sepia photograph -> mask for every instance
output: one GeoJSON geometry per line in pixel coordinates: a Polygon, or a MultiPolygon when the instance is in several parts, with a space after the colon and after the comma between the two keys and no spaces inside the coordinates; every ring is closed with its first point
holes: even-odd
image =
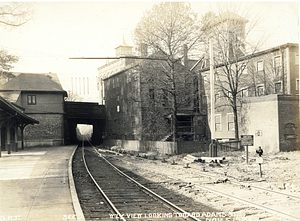
{"type": "Polygon", "coordinates": [[[181,221],[300,221],[300,147],[299,68],[299,1],[259,1],[101,1],[1,1],[0,7],[0,221],[60,221],[67,220],[90,221],[108,221],[112,220],[131,221],[181,221]]]}

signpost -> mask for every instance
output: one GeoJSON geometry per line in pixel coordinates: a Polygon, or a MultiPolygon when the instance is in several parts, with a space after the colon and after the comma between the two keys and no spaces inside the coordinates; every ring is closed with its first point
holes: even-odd
{"type": "Polygon", "coordinates": [[[246,163],[248,164],[249,159],[248,152],[248,146],[253,146],[253,135],[241,135],[241,144],[242,146],[246,146],[246,163]]]}
{"type": "Polygon", "coordinates": [[[259,172],[261,178],[262,176],[261,164],[263,163],[263,158],[262,157],[258,157],[256,160],[256,161],[259,165],[259,172]]]}

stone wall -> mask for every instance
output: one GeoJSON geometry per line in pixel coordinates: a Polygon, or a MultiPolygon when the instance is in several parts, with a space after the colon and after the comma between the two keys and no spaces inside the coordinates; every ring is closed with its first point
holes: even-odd
{"type": "Polygon", "coordinates": [[[40,146],[38,145],[47,146],[59,146],[63,144],[64,136],[63,114],[27,114],[31,117],[39,121],[41,123],[34,125],[30,125],[26,126],[24,131],[25,147],[26,145],[33,146],[40,146]]]}
{"type": "Polygon", "coordinates": [[[191,141],[171,142],[149,141],[127,140],[123,140],[111,139],[106,141],[107,145],[110,146],[117,146],[121,148],[129,151],[150,152],[156,152],[161,155],[169,154],[168,155],[187,153],[200,152],[204,152],[208,151],[208,147],[209,143],[203,142],[191,141]]]}
{"type": "Polygon", "coordinates": [[[179,153],[178,152],[177,147],[177,143],[171,142],[150,141],[127,140],[126,140],[111,139],[106,141],[107,145],[110,146],[117,146],[121,148],[129,151],[150,152],[156,152],[161,155],[168,154],[170,155],[179,153]]]}

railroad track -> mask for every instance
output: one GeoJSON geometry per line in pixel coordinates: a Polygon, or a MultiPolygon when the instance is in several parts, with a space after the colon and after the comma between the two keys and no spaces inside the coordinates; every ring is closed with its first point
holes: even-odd
{"type": "MultiPolygon", "coordinates": [[[[220,178],[220,174],[210,174],[206,172],[201,172],[202,166],[186,168],[184,172],[182,170],[182,165],[173,166],[164,164],[162,171],[157,165],[145,168],[142,169],[148,170],[149,180],[155,174],[157,181],[163,180],[167,187],[171,189],[184,188],[183,182],[187,185],[186,191],[181,191],[187,195],[195,194],[194,198],[198,198],[202,202],[206,201],[213,204],[226,213],[230,213],[232,212],[242,220],[252,220],[250,221],[260,220],[264,221],[271,220],[278,220],[282,221],[287,220],[300,220],[299,212],[300,204],[300,197],[264,188],[254,184],[247,182],[229,181],[234,179],[228,178],[229,182],[224,182],[216,183],[215,181],[220,178]],[[178,167],[178,173],[174,172],[178,167]]],[[[131,165],[131,169],[139,165],[131,165]]],[[[125,157],[123,161],[127,161],[125,157]]],[[[127,166],[131,164],[127,162],[127,166]]]]}
{"type": "Polygon", "coordinates": [[[121,170],[108,161],[104,155],[100,154],[92,147],[81,147],[81,151],[76,150],[73,160],[73,174],[80,203],[86,220],[113,220],[111,219],[125,220],[205,220],[213,214],[217,217],[225,217],[225,215],[216,210],[195,202],[176,194],[158,185],[123,169],[121,170]],[[127,175],[129,174],[135,178],[135,179],[127,175]],[[86,173],[83,169],[86,169],[86,173]]]}

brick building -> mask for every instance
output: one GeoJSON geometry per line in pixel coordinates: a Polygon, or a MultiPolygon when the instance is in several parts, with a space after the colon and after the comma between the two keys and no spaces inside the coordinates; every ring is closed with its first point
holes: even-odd
{"type": "MultiPolygon", "coordinates": [[[[116,48],[116,56],[122,58],[111,62],[103,66],[98,68],[99,77],[102,83],[100,89],[100,103],[106,105],[107,121],[106,128],[107,134],[107,138],[111,139],[134,140],[149,140],[164,141],[170,138],[171,133],[170,102],[165,94],[163,89],[159,85],[165,77],[160,63],[165,61],[151,60],[145,60],[133,59],[132,47],[124,43],[116,48]],[[127,58],[123,56],[129,56],[132,58],[127,58]]],[[[197,75],[189,70],[195,63],[195,61],[186,62],[184,66],[179,60],[176,64],[177,105],[177,130],[176,139],[190,140],[199,139],[201,130],[197,129],[199,126],[198,120],[199,116],[198,89],[197,75]]],[[[142,48],[142,57],[147,56],[145,48],[142,48]]],[[[205,133],[200,135],[203,140],[206,135],[205,133]]]]}
{"type": "Polygon", "coordinates": [[[63,89],[56,74],[51,73],[45,74],[12,73],[13,75],[10,79],[6,80],[4,84],[0,86],[0,95],[7,100],[17,106],[23,109],[23,113],[41,123],[37,125],[30,125],[25,128],[25,146],[43,146],[64,145],[64,99],[67,95],[63,89]]]}
{"type": "MultiPolygon", "coordinates": [[[[254,148],[261,146],[268,152],[288,151],[300,148],[300,143],[299,106],[299,50],[298,44],[285,44],[279,46],[255,53],[250,57],[244,56],[239,59],[237,63],[237,67],[241,67],[247,63],[241,76],[239,88],[238,100],[239,104],[238,115],[239,129],[240,135],[254,135],[254,148]]],[[[216,139],[221,140],[230,140],[235,138],[235,134],[234,121],[232,109],[229,107],[227,98],[221,90],[216,84],[214,93],[215,111],[215,124],[210,128],[214,130],[216,139]]],[[[206,97],[210,98],[209,75],[209,67],[201,70],[205,83],[206,97]]],[[[223,67],[221,63],[215,70],[215,79],[222,76],[223,67]]],[[[208,112],[210,117],[210,109],[208,112]]]]}

